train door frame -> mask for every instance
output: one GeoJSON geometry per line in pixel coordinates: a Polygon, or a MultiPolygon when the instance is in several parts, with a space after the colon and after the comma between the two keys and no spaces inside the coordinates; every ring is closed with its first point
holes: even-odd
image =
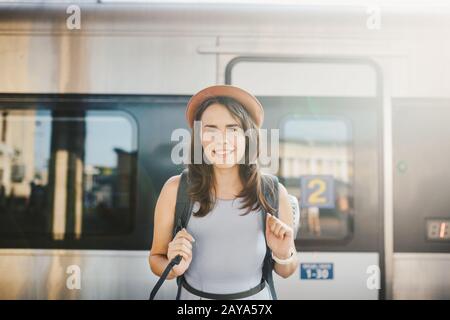
{"type": "Polygon", "coordinates": [[[385,148],[383,136],[384,136],[384,106],[385,100],[382,69],[378,63],[369,57],[359,56],[317,55],[312,56],[306,55],[244,55],[237,56],[228,61],[225,67],[225,84],[232,85],[232,73],[233,69],[238,63],[245,62],[261,62],[302,63],[325,64],[341,64],[367,66],[373,69],[375,73],[375,93],[374,100],[378,110],[377,129],[379,133],[377,139],[379,172],[378,177],[379,181],[378,196],[379,203],[378,208],[379,223],[378,228],[379,237],[378,238],[378,245],[380,276],[380,288],[378,292],[378,298],[382,300],[390,297],[391,288],[390,287],[392,282],[388,279],[386,272],[386,266],[389,262],[387,260],[386,251],[390,252],[390,250],[386,250],[385,218],[384,211],[385,168],[384,161],[384,152],[385,148]]]}

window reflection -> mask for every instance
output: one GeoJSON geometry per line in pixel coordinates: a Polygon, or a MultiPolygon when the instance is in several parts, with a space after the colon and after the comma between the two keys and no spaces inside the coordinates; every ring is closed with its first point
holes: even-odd
{"type": "Polygon", "coordinates": [[[130,232],[132,227],[136,176],[136,128],[133,121],[127,114],[118,111],[42,110],[6,110],[1,113],[0,130],[0,234],[19,236],[42,234],[47,235],[56,240],[77,239],[90,235],[112,235],[130,232]]]}
{"type": "Polygon", "coordinates": [[[297,235],[297,239],[323,239],[334,240],[346,238],[351,234],[351,224],[353,213],[352,180],[353,170],[353,161],[351,157],[351,133],[347,122],[339,119],[307,118],[293,118],[283,122],[280,141],[280,177],[284,183],[289,193],[298,197],[301,210],[301,220],[300,229],[297,235]]]}

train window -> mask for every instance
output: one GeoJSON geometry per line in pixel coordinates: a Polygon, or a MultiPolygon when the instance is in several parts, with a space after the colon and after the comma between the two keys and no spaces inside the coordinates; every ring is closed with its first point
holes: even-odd
{"type": "Polygon", "coordinates": [[[81,239],[88,236],[115,235],[131,232],[134,212],[137,152],[136,125],[128,114],[119,111],[97,110],[16,110],[2,110],[0,125],[0,235],[5,236],[47,235],[54,240],[81,239]]]}
{"type": "Polygon", "coordinates": [[[289,193],[298,197],[301,210],[301,218],[300,229],[297,235],[297,240],[342,240],[348,238],[352,235],[352,223],[353,211],[352,188],[353,164],[352,155],[351,132],[349,123],[342,119],[326,118],[291,117],[282,122],[280,133],[280,179],[286,187],[289,193]]]}

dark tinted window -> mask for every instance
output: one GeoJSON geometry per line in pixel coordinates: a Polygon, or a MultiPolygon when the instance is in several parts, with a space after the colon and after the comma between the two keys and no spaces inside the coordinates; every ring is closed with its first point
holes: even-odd
{"type": "Polygon", "coordinates": [[[91,235],[112,235],[128,233],[132,231],[135,200],[137,149],[137,128],[132,118],[126,112],[101,110],[96,111],[68,110],[4,110],[1,115],[0,128],[0,234],[9,237],[43,234],[57,240],[74,238],[78,239],[91,235]]]}

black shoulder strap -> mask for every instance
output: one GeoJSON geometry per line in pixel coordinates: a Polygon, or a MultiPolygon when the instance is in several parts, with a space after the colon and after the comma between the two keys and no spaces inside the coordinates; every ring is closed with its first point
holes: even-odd
{"type": "MultiPolygon", "coordinates": [[[[193,204],[188,195],[187,189],[188,187],[188,169],[184,169],[181,175],[180,181],[177,193],[176,207],[175,212],[175,218],[173,232],[173,238],[183,228],[187,227],[190,218],[192,213],[193,204]]],[[[178,287],[177,293],[176,300],[180,300],[181,286],[182,276],[176,278],[176,280],[178,287]]]]}
{"type": "MultiPolygon", "coordinates": [[[[265,197],[271,206],[271,207],[275,209],[274,216],[278,217],[279,204],[278,181],[277,176],[266,174],[262,176],[262,189],[265,197]]],[[[273,279],[273,275],[274,261],[273,261],[270,248],[268,247],[266,242],[266,254],[263,265],[263,276],[269,286],[273,300],[277,300],[277,296],[275,288],[273,279]]],[[[266,213],[263,209],[263,213],[261,216],[263,220],[263,226],[264,234],[265,236],[266,222],[266,213]]]]}
{"type": "MultiPolygon", "coordinates": [[[[188,181],[188,173],[187,169],[182,172],[179,185],[177,192],[177,197],[176,204],[174,225],[173,232],[173,237],[175,237],[176,233],[186,226],[189,220],[192,210],[192,205],[187,192],[188,181]]],[[[170,272],[174,265],[180,264],[181,256],[177,256],[176,258],[172,259],[166,267],[163,273],[151,292],[149,299],[153,300],[156,294],[160,288],[170,272]]],[[[176,298],[178,301],[180,296],[181,282],[181,277],[177,277],[178,290],[176,298]]]]}
{"type": "Polygon", "coordinates": [[[173,233],[173,238],[177,232],[186,227],[190,218],[192,211],[193,206],[188,195],[187,189],[188,185],[188,169],[184,169],[181,175],[180,181],[177,193],[176,207],[175,212],[175,217],[173,233]]]}

